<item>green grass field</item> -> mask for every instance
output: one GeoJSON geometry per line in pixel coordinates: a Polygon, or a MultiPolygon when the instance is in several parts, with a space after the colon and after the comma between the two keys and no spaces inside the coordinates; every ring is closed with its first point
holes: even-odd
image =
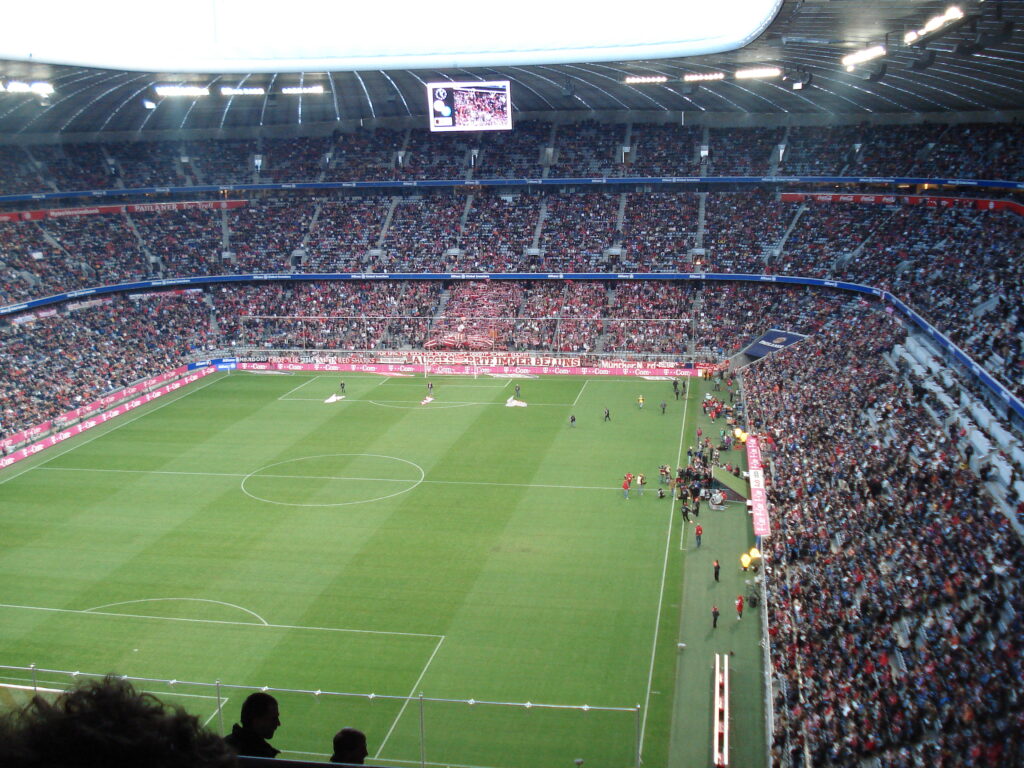
{"type": "MultiPolygon", "coordinates": [[[[634,766],[639,746],[645,765],[706,766],[710,751],[713,652],[733,651],[733,765],[764,764],[764,742],[759,615],[751,610],[737,623],[731,601],[744,589],[738,554],[751,545],[748,518],[739,505],[725,512],[701,512],[705,543],[699,551],[669,500],[657,500],[659,464],[682,464],[699,422],[715,438],[720,427],[699,421],[700,382],[691,387],[691,402],[673,399],[669,381],[556,377],[518,381],[528,407],[506,407],[515,380],[433,377],[435,401],[425,404],[426,379],[347,375],[345,400],[325,403],[338,389],[338,375],[213,375],[0,473],[0,664],[188,682],[139,685],[182,705],[216,728],[235,722],[241,701],[254,687],[280,688],[282,726],[273,740],[286,758],[327,759],[332,733],[345,724],[367,732],[372,762],[389,765],[566,766],[583,757],[586,768],[634,766]],[[625,471],[647,473],[647,493],[624,500],[620,485],[625,471]],[[719,629],[711,632],[710,602],[722,608],[719,629]],[[711,579],[711,560],[723,561],[721,584],[711,579]],[[313,695],[316,690],[360,696],[313,695]]],[[[29,672],[0,668],[0,682],[25,685],[29,672]]],[[[40,685],[68,685],[66,675],[36,672],[40,685]]]]}

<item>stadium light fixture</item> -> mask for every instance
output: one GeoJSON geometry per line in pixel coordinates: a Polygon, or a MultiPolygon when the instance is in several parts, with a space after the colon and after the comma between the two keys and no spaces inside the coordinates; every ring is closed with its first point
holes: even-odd
{"type": "Polygon", "coordinates": [[[667,76],[661,75],[653,75],[651,76],[627,76],[624,80],[624,84],[658,84],[667,82],[668,80],[667,76]]]}
{"type": "Polygon", "coordinates": [[[757,68],[752,68],[737,70],[733,76],[737,79],[765,79],[777,77],[782,74],[782,70],[777,67],[761,67],[757,68]]]}
{"type": "Polygon", "coordinates": [[[145,110],[153,110],[157,108],[157,104],[151,100],[147,99],[143,99],[142,104],[145,110]]]}
{"type": "Polygon", "coordinates": [[[314,85],[310,86],[302,86],[286,87],[282,88],[281,92],[288,95],[303,94],[321,94],[325,91],[322,85],[314,85]]]}
{"type": "Polygon", "coordinates": [[[957,6],[950,6],[944,13],[930,18],[922,28],[906,32],[903,39],[906,45],[919,45],[935,37],[948,31],[956,24],[965,19],[965,13],[957,6]]]}
{"type": "Polygon", "coordinates": [[[808,86],[812,82],[813,76],[808,70],[801,69],[787,71],[783,73],[783,81],[788,83],[793,91],[801,90],[808,86]]]}
{"type": "Polygon", "coordinates": [[[712,72],[710,73],[696,73],[686,74],[683,78],[684,82],[701,82],[723,80],[726,76],[724,72],[712,72]]]}
{"type": "Polygon", "coordinates": [[[10,93],[30,93],[42,97],[48,97],[54,93],[54,88],[51,83],[44,81],[37,81],[30,83],[22,81],[13,80],[7,82],[6,91],[10,93]]]}
{"type": "Polygon", "coordinates": [[[256,96],[265,94],[265,89],[262,87],[237,87],[221,86],[220,90],[221,96],[256,96]]]}
{"type": "Polygon", "coordinates": [[[209,96],[209,88],[199,86],[177,85],[157,85],[154,89],[157,95],[164,97],[173,97],[177,96],[190,97],[209,96]]]}
{"type": "Polygon", "coordinates": [[[841,61],[847,72],[853,72],[858,65],[887,55],[887,48],[883,45],[879,44],[844,56],[841,61]]]}

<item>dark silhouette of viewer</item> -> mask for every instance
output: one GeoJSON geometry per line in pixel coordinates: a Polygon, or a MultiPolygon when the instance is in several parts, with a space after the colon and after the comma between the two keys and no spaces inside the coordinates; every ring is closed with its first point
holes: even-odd
{"type": "Polygon", "coordinates": [[[6,768],[124,768],[137,766],[151,768],[226,768],[237,765],[237,759],[218,734],[203,728],[196,717],[175,706],[165,704],[151,694],[137,692],[129,682],[112,676],[104,679],[85,682],[52,700],[37,696],[25,706],[0,716],[0,764],[6,768]]]}
{"type": "Polygon", "coordinates": [[[264,692],[254,692],[242,704],[240,716],[241,724],[235,724],[231,733],[223,739],[238,755],[269,758],[274,758],[280,751],[268,743],[280,725],[278,702],[274,697],[264,692]]]}
{"type": "Polygon", "coordinates": [[[333,740],[333,753],[329,762],[356,765],[362,765],[368,753],[366,737],[364,733],[358,729],[346,727],[337,732],[333,740]]]}

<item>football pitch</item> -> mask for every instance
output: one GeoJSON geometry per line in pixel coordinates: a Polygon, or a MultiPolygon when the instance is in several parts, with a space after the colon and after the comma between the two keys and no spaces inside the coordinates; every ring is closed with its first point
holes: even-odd
{"type": "Polygon", "coordinates": [[[186,708],[216,729],[230,728],[247,693],[267,686],[280,701],[282,725],[272,742],[287,758],[326,760],[334,731],[346,725],[366,731],[373,765],[536,766],[615,768],[637,765],[707,766],[710,761],[713,653],[732,652],[732,764],[763,764],[765,756],[759,615],[751,610],[737,623],[731,602],[744,586],[736,558],[753,543],[742,504],[720,512],[701,511],[705,545],[698,550],[670,499],[657,498],[659,465],[683,465],[698,426],[717,439],[698,405],[707,384],[692,379],[687,398],[674,399],[670,380],[558,377],[526,379],[315,374],[278,375],[236,373],[211,376],[0,472],[0,666],[0,684],[66,687],[72,673],[139,677],[138,686],[186,708]],[[623,498],[624,473],[646,473],[648,490],[623,498]],[[709,579],[714,558],[723,562],[722,584],[709,579]],[[710,628],[711,601],[723,612],[717,631],[710,628]]]}

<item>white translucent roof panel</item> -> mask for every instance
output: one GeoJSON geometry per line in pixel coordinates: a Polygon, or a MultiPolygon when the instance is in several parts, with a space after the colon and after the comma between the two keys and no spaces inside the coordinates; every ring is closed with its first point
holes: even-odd
{"type": "Polygon", "coordinates": [[[366,0],[178,0],[171,4],[121,0],[38,0],[34,3],[14,3],[5,8],[0,37],[0,58],[147,72],[235,72],[453,68],[648,59],[716,53],[742,47],[758,36],[778,12],[783,0],[649,0],[641,6],[614,4],[588,5],[562,0],[519,0],[499,5],[470,0],[376,2],[366,0]]]}

